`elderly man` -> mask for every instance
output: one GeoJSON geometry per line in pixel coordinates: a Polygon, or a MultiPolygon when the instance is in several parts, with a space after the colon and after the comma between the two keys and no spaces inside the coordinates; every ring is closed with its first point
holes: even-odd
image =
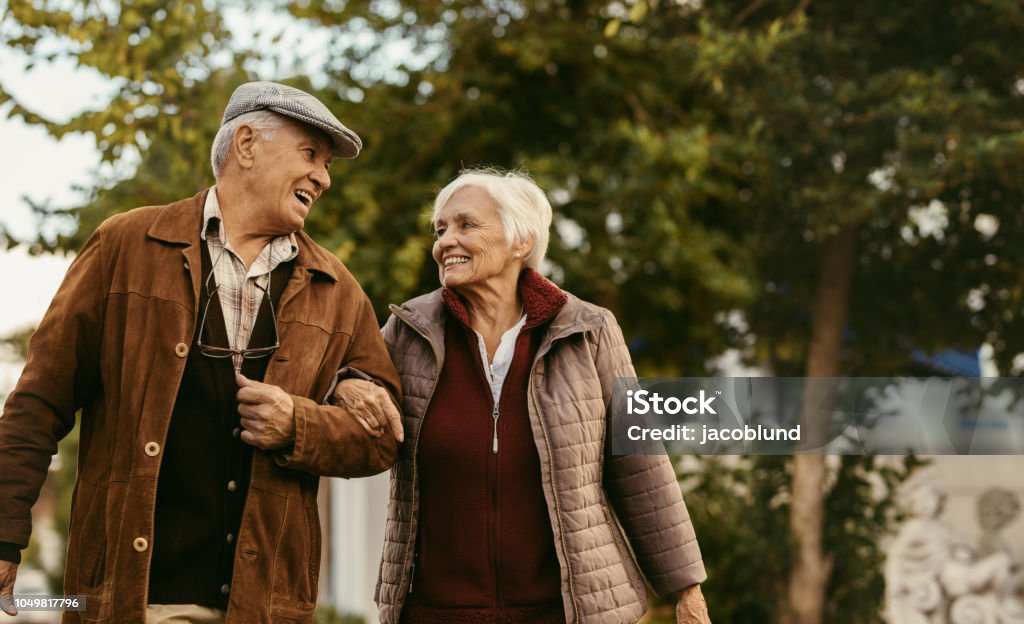
{"type": "Polygon", "coordinates": [[[263,82],[240,86],[230,99],[211,153],[216,186],[171,205],[134,209],[105,221],[80,251],[31,342],[26,367],[0,418],[0,594],[11,594],[22,549],[30,540],[31,512],[58,441],[74,427],[76,410],[82,409],[78,476],[71,514],[64,594],[86,596],[86,613],[65,612],[65,621],[140,622],[310,622],[315,609],[321,544],[316,492],[320,475],[351,477],[378,473],[393,465],[400,436],[398,380],[367,297],[340,261],[301,232],[307,214],[331,184],[328,169],[333,157],[355,158],[362,141],[313,96],[283,85],[263,82]],[[342,390],[340,406],[322,404],[337,383],[342,390]]]}

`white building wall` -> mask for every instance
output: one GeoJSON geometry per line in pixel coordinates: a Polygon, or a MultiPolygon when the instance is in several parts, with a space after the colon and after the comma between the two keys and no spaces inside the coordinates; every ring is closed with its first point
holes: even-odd
{"type": "Polygon", "coordinates": [[[350,479],[330,479],[330,520],[328,533],[330,546],[327,601],[332,602],[339,611],[362,615],[367,624],[378,624],[377,609],[373,597],[383,545],[389,485],[389,473],[384,473],[370,478],[350,479]]]}

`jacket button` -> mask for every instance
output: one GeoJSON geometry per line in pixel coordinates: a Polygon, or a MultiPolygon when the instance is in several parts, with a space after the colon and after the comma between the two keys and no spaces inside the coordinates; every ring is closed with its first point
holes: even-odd
{"type": "Polygon", "coordinates": [[[148,541],[142,537],[138,537],[133,540],[133,548],[138,552],[145,552],[148,548],[148,541]]]}
{"type": "Polygon", "coordinates": [[[226,537],[226,543],[231,545],[234,541],[234,536],[232,533],[228,533],[226,537]]]}
{"type": "Polygon", "coordinates": [[[175,352],[177,356],[181,358],[185,357],[188,353],[188,346],[184,343],[178,343],[175,347],[175,352]]]}
{"type": "Polygon", "coordinates": [[[160,451],[160,445],[154,442],[149,442],[145,445],[144,450],[145,454],[150,457],[154,457],[158,455],[160,451]]]}
{"type": "Polygon", "coordinates": [[[237,490],[237,483],[233,480],[232,480],[227,483],[227,490],[233,492],[237,490]]]}
{"type": "Polygon", "coordinates": [[[223,584],[220,589],[221,594],[225,596],[229,594],[230,590],[230,585],[228,584],[223,584]]]}
{"type": "Polygon", "coordinates": [[[240,438],[241,430],[241,428],[237,427],[233,429],[232,434],[233,438],[237,439],[240,438]]]}

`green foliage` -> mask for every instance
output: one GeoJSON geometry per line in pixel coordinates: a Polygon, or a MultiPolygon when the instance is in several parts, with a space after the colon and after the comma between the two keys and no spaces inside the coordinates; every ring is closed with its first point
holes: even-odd
{"type": "MultiPolygon", "coordinates": [[[[435,191],[465,165],[527,166],[557,205],[550,256],[553,277],[574,293],[611,308],[621,321],[641,372],[705,374],[708,357],[753,340],[748,356],[784,375],[802,373],[822,245],[840,223],[856,223],[860,240],[844,367],[847,373],[880,375],[903,371],[911,349],[971,348],[988,339],[1004,371],[1023,340],[1021,247],[1007,244],[1024,234],[1024,195],[1014,173],[1024,149],[1017,66],[1010,52],[1024,24],[1024,11],[1018,3],[996,2],[936,9],[932,2],[885,3],[665,2],[645,0],[617,3],[581,0],[392,2],[315,0],[277,5],[282,17],[333,39],[314,89],[308,78],[276,77],[315,92],[366,140],[363,157],[334,165],[335,186],[309,218],[306,229],[353,268],[384,318],[386,305],[437,287],[425,214],[435,191]],[[749,326],[741,332],[723,321],[727,310],[743,310],[749,326]],[[943,226],[936,229],[918,217],[931,204],[943,226]],[[979,216],[999,224],[991,236],[974,228],[979,216]],[[410,44],[410,55],[393,52],[399,42],[410,44]],[[967,305],[972,290],[985,306],[967,305]]],[[[44,43],[111,78],[118,87],[110,107],[57,125],[16,104],[10,114],[44,124],[55,136],[74,131],[93,134],[107,161],[141,148],[141,166],[127,181],[101,180],[87,204],[56,215],[71,220],[70,235],[37,242],[40,248],[75,249],[103,218],[138,205],[172,201],[211,183],[206,154],[228,93],[253,74],[240,68],[277,57],[280,49],[245,50],[232,42],[215,3],[150,1],[97,8],[92,2],[75,2],[71,11],[23,1],[9,3],[7,45],[33,55],[44,43]]]]}
{"type": "Polygon", "coordinates": [[[713,621],[735,624],[771,622],[785,595],[785,585],[792,551],[788,526],[788,461],[782,457],[752,457],[732,458],[709,457],[700,459],[696,469],[682,473],[687,503],[695,530],[700,537],[700,544],[709,579],[702,586],[713,621]]]}
{"type": "Polygon", "coordinates": [[[0,104],[10,102],[8,116],[44,126],[56,139],[73,132],[93,137],[104,163],[115,163],[142,153],[142,163],[131,180],[98,179],[87,204],[69,209],[35,205],[35,210],[60,227],[62,234],[51,240],[40,235],[33,243],[32,251],[77,250],[100,222],[110,215],[136,206],[168,202],[211,183],[210,169],[198,166],[209,160],[209,144],[218,126],[226,94],[245,77],[235,68],[249,56],[234,53],[225,46],[231,39],[224,29],[219,10],[199,0],[152,0],[106,3],[79,0],[63,3],[10,0],[4,13],[0,44],[28,56],[31,64],[70,57],[76,65],[110,79],[113,96],[108,107],[84,111],[65,123],[48,120],[28,109],[0,85],[0,104]]]}
{"type": "Polygon", "coordinates": [[[349,613],[344,613],[340,612],[331,605],[319,605],[314,615],[314,624],[364,624],[365,620],[360,616],[349,613]]]}
{"type": "Polygon", "coordinates": [[[994,345],[998,362],[1004,372],[1024,341],[1014,294],[1022,290],[1021,276],[1007,273],[1005,264],[1020,266],[1020,250],[1007,243],[1024,233],[1022,185],[1014,181],[1009,156],[1022,157],[1019,74],[989,37],[1017,37],[1024,27],[1024,9],[1014,2],[942,7],[917,0],[895,7],[883,2],[810,4],[805,14],[789,15],[778,3],[717,3],[701,16],[702,45],[694,67],[731,133],[756,132],[756,141],[744,155],[751,201],[759,206],[751,237],[761,292],[748,312],[759,361],[772,361],[778,374],[802,373],[811,319],[808,312],[817,288],[817,263],[829,236],[842,223],[858,228],[858,251],[843,367],[846,374],[897,374],[905,370],[911,349],[974,348],[986,339],[994,345]],[[987,235],[974,226],[979,217],[996,219],[998,232],[987,235]],[[968,295],[974,288],[985,295],[984,307],[968,305],[968,295]]]}
{"type": "Polygon", "coordinates": [[[27,359],[29,342],[35,330],[34,324],[12,332],[4,336],[0,336],[0,344],[5,344],[12,348],[16,356],[21,360],[27,359]]]}
{"type": "MultiPolygon", "coordinates": [[[[633,341],[638,363],[649,370],[704,372],[705,360],[729,344],[731,335],[714,320],[718,311],[746,304],[756,291],[749,278],[754,263],[742,240],[744,224],[714,204],[736,192],[728,180],[736,171],[737,152],[750,138],[721,141],[684,111],[691,78],[662,70],[664,64],[689,66],[696,48],[675,43],[674,28],[695,29],[665,8],[658,13],[674,23],[658,34],[660,53],[653,55],[629,25],[614,38],[605,37],[600,5],[444,3],[313,3],[292,10],[306,25],[327,27],[340,40],[376,29],[381,45],[400,36],[414,37],[423,56],[415,56],[382,74],[379,46],[341,48],[327,67],[328,86],[315,92],[365,139],[366,149],[358,161],[335,165],[335,186],[307,222],[307,230],[342,258],[363,282],[382,317],[388,304],[437,287],[436,270],[428,258],[430,235],[424,216],[434,192],[466,164],[526,165],[556,200],[558,228],[550,253],[555,278],[571,291],[615,310],[633,341]],[[668,316],[674,323],[651,322],[668,316]]],[[[172,131],[181,114],[159,113],[160,127],[123,115],[109,119],[117,137],[145,137],[141,166],[134,178],[99,188],[88,204],[69,211],[75,233],[43,245],[74,249],[105,216],[139,205],[180,198],[210,183],[204,157],[229,89],[246,77],[242,71],[214,69],[210,58],[216,50],[210,46],[191,53],[203,80],[186,81],[186,72],[159,75],[189,102],[188,133],[172,131]]],[[[219,20],[196,21],[198,40],[220,28],[219,20]]],[[[186,43],[171,39],[160,48],[184,54],[186,43]]],[[[104,140],[99,127],[71,124],[104,140]]]]}
{"type": "Polygon", "coordinates": [[[207,4],[197,0],[138,0],[121,3],[102,3],[79,0],[62,3],[10,0],[5,11],[5,46],[30,55],[33,63],[67,57],[73,58],[77,64],[111,78],[116,93],[110,106],[98,111],[85,111],[65,124],[48,121],[20,105],[9,93],[0,90],[0,97],[10,99],[14,105],[9,115],[22,118],[27,122],[41,124],[57,138],[71,132],[81,132],[95,136],[105,162],[115,162],[128,147],[143,148],[156,136],[181,142],[196,142],[205,127],[197,124],[206,118],[205,111],[194,106],[195,86],[207,80],[211,72],[211,56],[226,51],[224,43],[229,40],[218,11],[208,9],[207,4]]]}

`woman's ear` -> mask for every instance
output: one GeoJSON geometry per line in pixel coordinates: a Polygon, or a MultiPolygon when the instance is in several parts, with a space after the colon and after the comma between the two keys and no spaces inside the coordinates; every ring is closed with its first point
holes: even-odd
{"type": "Polygon", "coordinates": [[[514,256],[518,259],[524,259],[528,257],[532,251],[534,243],[533,237],[528,240],[517,244],[514,249],[514,256]]]}

